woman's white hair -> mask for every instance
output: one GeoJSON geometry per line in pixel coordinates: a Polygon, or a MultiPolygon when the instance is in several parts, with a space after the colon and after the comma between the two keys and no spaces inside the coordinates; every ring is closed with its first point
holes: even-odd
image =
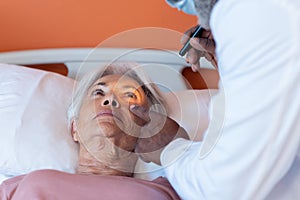
{"type": "Polygon", "coordinates": [[[163,107],[163,109],[166,114],[168,110],[167,105],[161,92],[159,88],[153,83],[148,75],[144,71],[141,66],[140,67],[137,63],[128,62],[124,63],[114,63],[100,68],[92,71],[84,75],[81,80],[80,80],[75,84],[75,88],[73,91],[73,95],[71,103],[68,110],[68,117],[69,125],[71,124],[72,120],[76,118],[79,114],[82,104],[88,90],[90,89],[94,82],[104,76],[117,74],[127,76],[133,79],[138,83],[139,83],[141,87],[145,93],[148,99],[149,105],[152,108],[150,109],[160,111],[163,107]]]}

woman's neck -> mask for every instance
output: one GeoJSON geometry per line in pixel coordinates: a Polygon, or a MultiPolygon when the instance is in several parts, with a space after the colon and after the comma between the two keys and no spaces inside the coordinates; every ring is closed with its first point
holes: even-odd
{"type": "Polygon", "coordinates": [[[92,141],[95,143],[84,144],[80,144],[79,159],[79,163],[77,171],[79,173],[90,174],[109,175],[128,176],[132,176],[134,171],[135,166],[137,159],[137,157],[133,151],[127,151],[114,144],[119,142],[114,139],[110,138],[101,138],[100,141],[92,141]]]}
{"type": "Polygon", "coordinates": [[[85,163],[79,163],[77,170],[77,173],[80,174],[88,174],[103,175],[107,175],[122,176],[126,176],[131,177],[133,176],[133,172],[130,172],[122,171],[115,169],[111,168],[104,164],[98,164],[93,166],[89,164],[85,163]]]}

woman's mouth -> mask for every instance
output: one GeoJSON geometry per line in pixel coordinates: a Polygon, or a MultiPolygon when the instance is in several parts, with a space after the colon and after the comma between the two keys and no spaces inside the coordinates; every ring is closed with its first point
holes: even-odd
{"type": "Polygon", "coordinates": [[[121,120],[118,116],[114,115],[112,111],[108,110],[103,110],[105,111],[100,111],[94,118],[94,119],[97,118],[105,116],[112,117],[118,119],[120,122],[121,120]]]}

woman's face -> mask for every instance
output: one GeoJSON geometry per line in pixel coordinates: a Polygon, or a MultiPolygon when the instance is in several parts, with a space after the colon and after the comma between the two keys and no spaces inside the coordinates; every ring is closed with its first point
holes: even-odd
{"type": "Polygon", "coordinates": [[[146,96],[140,85],[133,79],[129,77],[120,75],[108,75],[99,79],[92,85],[83,101],[76,124],[77,134],[77,141],[89,142],[92,140],[97,142],[97,139],[115,137],[127,137],[127,140],[133,140],[131,136],[137,137],[139,133],[139,127],[136,123],[140,120],[135,115],[131,113],[129,109],[130,105],[135,104],[144,107],[148,110],[148,101],[146,96]]]}

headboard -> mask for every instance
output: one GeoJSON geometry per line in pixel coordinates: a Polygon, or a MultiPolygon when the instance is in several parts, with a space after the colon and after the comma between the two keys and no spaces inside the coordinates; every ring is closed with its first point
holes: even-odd
{"type": "MultiPolygon", "coordinates": [[[[180,57],[177,52],[169,50],[152,49],[122,48],[58,48],[56,49],[47,49],[29,50],[5,52],[0,53],[0,63],[16,64],[21,65],[34,67],[39,66],[48,66],[47,70],[54,69],[64,65],[67,69],[57,69],[69,77],[74,79],[82,77],[81,75],[95,67],[105,65],[114,62],[134,61],[142,65],[154,82],[158,84],[163,91],[178,91],[192,88],[182,75],[182,71],[187,65],[184,58],[180,57]]],[[[204,68],[210,69],[214,68],[210,64],[202,60],[204,68]]]]}

